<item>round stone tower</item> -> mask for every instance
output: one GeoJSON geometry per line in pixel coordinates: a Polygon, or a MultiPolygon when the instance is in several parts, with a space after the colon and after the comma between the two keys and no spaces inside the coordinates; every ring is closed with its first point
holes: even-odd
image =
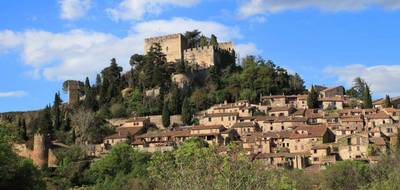
{"type": "Polygon", "coordinates": [[[34,137],[33,148],[32,159],[34,163],[35,164],[40,167],[46,167],[48,164],[48,154],[49,150],[48,141],[46,136],[42,134],[35,134],[34,137]]]}

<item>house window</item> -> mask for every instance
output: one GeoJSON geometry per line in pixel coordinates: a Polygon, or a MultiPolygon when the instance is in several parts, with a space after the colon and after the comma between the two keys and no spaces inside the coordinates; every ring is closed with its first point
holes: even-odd
{"type": "Polygon", "coordinates": [[[318,161],[320,159],[318,157],[314,157],[313,159],[314,161],[318,161]]]}
{"type": "Polygon", "coordinates": [[[350,145],[349,147],[349,151],[352,151],[352,147],[350,145]]]}
{"type": "Polygon", "coordinates": [[[221,121],[225,120],[223,119],[225,118],[221,117],[221,121]]]}
{"type": "Polygon", "coordinates": [[[273,129],[273,127],[270,127],[271,132],[273,129]]]}
{"type": "Polygon", "coordinates": [[[315,150],[314,148],[314,154],[318,153],[317,152],[316,148],[315,150]]]}
{"type": "Polygon", "coordinates": [[[209,116],[208,121],[211,122],[211,117],[210,118],[209,116]]]}
{"type": "Polygon", "coordinates": [[[284,130],[284,126],[281,126],[281,129],[284,130]]]}
{"type": "Polygon", "coordinates": [[[358,145],[357,147],[357,151],[360,151],[360,147],[358,145]]]}
{"type": "Polygon", "coordinates": [[[347,138],[347,144],[350,145],[351,145],[351,138],[347,138]]]}
{"type": "Polygon", "coordinates": [[[357,138],[357,145],[360,145],[361,143],[361,137],[357,138]]]}

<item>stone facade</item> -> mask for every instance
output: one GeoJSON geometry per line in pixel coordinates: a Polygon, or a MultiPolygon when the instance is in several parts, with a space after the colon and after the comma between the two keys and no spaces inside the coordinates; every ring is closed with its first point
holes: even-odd
{"type": "Polygon", "coordinates": [[[185,37],[181,34],[173,34],[170,35],[148,38],[145,39],[144,49],[146,54],[150,50],[151,46],[156,43],[160,44],[162,51],[166,56],[167,62],[175,62],[180,60],[184,60],[193,65],[197,65],[200,69],[204,69],[216,64],[220,59],[220,52],[222,51],[233,52],[234,48],[232,42],[224,42],[220,43],[216,46],[207,46],[192,48],[188,48],[185,37]]]}

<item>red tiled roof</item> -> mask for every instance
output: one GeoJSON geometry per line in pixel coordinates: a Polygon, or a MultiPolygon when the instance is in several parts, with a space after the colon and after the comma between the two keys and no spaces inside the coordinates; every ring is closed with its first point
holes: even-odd
{"type": "Polygon", "coordinates": [[[198,130],[213,129],[220,129],[225,127],[222,125],[196,125],[192,127],[191,126],[191,130],[198,130]]]}
{"type": "Polygon", "coordinates": [[[327,127],[320,125],[314,126],[310,125],[306,125],[304,126],[300,126],[295,128],[290,135],[289,138],[294,139],[308,138],[323,137],[327,131],[328,129],[327,127]],[[304,130],[304,133],[299,133],[300,131],[303,132],[304,130]]]}

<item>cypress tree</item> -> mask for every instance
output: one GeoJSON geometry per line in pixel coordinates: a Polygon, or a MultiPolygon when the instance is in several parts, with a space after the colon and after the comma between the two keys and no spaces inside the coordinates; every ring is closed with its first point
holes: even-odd
{"type": "Polygon", "coordinates": [[[390,99],[389,95],[386,95],[384,103],[384,107],[387,108],[392,107],[391,99],[390,99]]]}
{"type": "Polygon", "coordinates": [[[60,129],[62,123],[61,116],[62,115],[60,106],[61,108],[62,101],[60,97],[60,93],[59,92],[55,94],[55,96],[54,101],[52,109],[53,123],[54,127],[56,130],[60,129]]]}
{"type": "Polygon", "coordinates": [[[184,124],[190,125],[192,120],[192,110],[193,110],[190,103],[189,99],[186,96],[183,102],[182,109],[181,119],[184,124]]]}
{"type": "Polygon", "coordinates": [[[24,119],[22,119],[22,127],[21,125],[22,129],[21,132],[22,132],[21,136],[24,141],[27,141],[28,139],[27,131],[26,120],[24,119]]]}
{"type": "Polygon", "coordinates": [[[372,108],[373,106],[372,104],[372,100],[370,90],[368,85],[366,84],[364,89],[363,96],[363,107],[366,108],[372,108]]]}
{"type": "Polygon", "coordinates": [[[170,113],[167,102],[164,102],[162,113],[162,122],[164,127],[166,128],[170,126],[170,113]]]}
{"type": "Polygon", "coordinates": [[[319,94],[317,90],[316,91],[313,85],[311,87],[310,93],[308,95],[307,102],[308,108],[312,109],[320,107],[319,106],[318,98],[319,94]]]}

